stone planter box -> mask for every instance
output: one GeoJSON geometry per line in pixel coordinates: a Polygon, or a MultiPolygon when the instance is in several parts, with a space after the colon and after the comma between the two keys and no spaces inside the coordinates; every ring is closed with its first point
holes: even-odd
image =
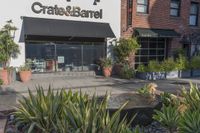
{"type": "Polygon", "coordinates": [[[137,78],[145,80],[161,80],[166,79],[166,75],[165,72],[138,72],[136,75],[137,78]]]}
{"type": "Polygon", "coordinates": [[[191,77],[191,72],[193,71],[189,70],[180,70],[179,73],[179,78],[187,78],[191,77]]]}
{"type": "Polygon", "coordinates": [[[200,77],[200,69],[193,69],[192,72],[192,77],[200,77]]]}
{"type": "Polygon", "coordinates": [[[166,79],[169,79],[178,78],[179,74],[178,70],[176,71],[174,71],[166,72],[166,79]]]}

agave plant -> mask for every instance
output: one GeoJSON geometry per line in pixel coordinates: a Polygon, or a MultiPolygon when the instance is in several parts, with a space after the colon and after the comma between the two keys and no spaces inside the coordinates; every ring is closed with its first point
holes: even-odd
{"type": "Polygon", "coordinates": [[[197,85],[195,85],[191,83],[190,85],[190,89],[189,92],[184,88],[182,92],[182,97],[183,95],[184,99],[183,101],[186,106],[188,106],[188,108],[192,110],[196,110],[200,109],[200,91],[197,85]]]}
{"type": "Polygon", "coordinates": [[[159,122],[168,129],[169,129],[170,133],[174,133],[172,132],[176,131],[179,121],[179,115],[180,115],[178,111],[177,112],[177,107],[175,106],[171,106],[173,105],[166,106],[164,105],[161,110],[162,111],[155,110],[155,114],[156,113],[153,117],[153,119],[159,122]]]}
{"type": "Polygon", "coordinates": [[[67,92],[64,90],[54,93],[53,89],[49,88],[47,94],[45,94],[43,88],[39,87],[37,91],[36,95],[33,95],[31,91],[29,91],[29,98],[23,98],[20,102],[20,106],[16,110],[14,114],[16,118],[15,121],[17,126],[22,128],[23,132],[33,133],[37,132],[38,133],[103,133],[127,133],[131,132],[129,128],[131,121],[128,123],[125,116],[121,121],[120,113],[123,108],[127,103],[126,103],[117,111],[111,116],[107,110],[107,106],[109,95],[106,94],[103,101],[99,102],[97,97],[95,95],[90,99],[87,95],[80,92],[72,93],[72,91],[67,92]]]}
{"type": "Polygon", "coordinates": [[[185,112],[182,116],[180,120],[179,129],[178,129],[180,133],[200,133],[200,110],[189,110],[185,112]]]}

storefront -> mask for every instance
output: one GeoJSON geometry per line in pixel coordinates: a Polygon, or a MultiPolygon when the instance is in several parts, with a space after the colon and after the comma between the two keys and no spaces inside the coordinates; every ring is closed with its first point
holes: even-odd
{"type": "Polygon", "coordinates": [[[141,46],[136,55],[136,59],[135,64],[136,62],[136,67],[140,64],[148,64],[149,61],[154,60],[161,62],[162,61],[167,58],[169,53],[168,52],[169,46],[171,43],[172,39],[180,36],[176,31],[169,29],[155,29],[139,28],[135,28],[135,35],[138,39],[138,41],[141,46]]]}
{"type": "Polygon", "coordinates": [[[120,0],[107,0],[109,1],[101,0],[73,0],[69,1],[63,0],[58,1],[54,0],[50,1],[46,0],[37,1],[33,0],[28,1],[24,0],[17,2],[9,0],[4,0],[0,7],[0,15],[3,19],[0,20],[0,26],[4,25],[6,21],[12,19],[15,25],[18,29],[15,35],[14,39],[20,46],[21,53],[17,59],[12,59],[11,66],[18,67],[24,64],[27,59],[32,65],[32,72],[45,72],[68,71],[87,71],[96,69],[99,63],[99,59],[103,57],[113,55],[108,51],[111,51],[111,45],[115,45],[115,38],[120,38],[120,0]],[[4,12],[5,8],[9,5],[11,10],[8,12],[4,12]],[[110,10],[110,5],[112,5],[112,10],[110,10]]]}

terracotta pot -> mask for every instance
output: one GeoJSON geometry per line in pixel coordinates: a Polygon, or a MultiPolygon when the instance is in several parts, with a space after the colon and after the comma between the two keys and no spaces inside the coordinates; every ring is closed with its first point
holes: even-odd
{"type": "Polygon", "coordinates": [[[32,75],[31,71],[20,71],[19,74],[20,78],[22,82],[26,82],[30,80],[31,79],[31,75],[32,75]]]}
{"type": "Polygon", "coordinates": [[[103,73],[105,77],[110,77],[111,76],[112,68],[110,67],[107,67],[103,68],[103,73]]]}
{"type": "Polygon", "coordinates": [[[9,81],[8,76],[9,78],[8,74],[8,70],[0,70],[0,77],[3,81],[4,86],[5,85],[8,85],[9,83],[9,81]]]}

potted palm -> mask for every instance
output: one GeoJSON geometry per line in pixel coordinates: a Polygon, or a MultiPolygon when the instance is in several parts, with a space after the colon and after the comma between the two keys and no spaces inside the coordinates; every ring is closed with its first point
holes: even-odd
{"type": "Polygon", "coordinates": [[[0,31],[0,62],[2,65],[3,66],[0,71],[0,75],[2,80],[5,85],[9,84],[11,80],[11,75],[12,71],[11,70],[13,69],[8,69],[10,66],[10,62],[11,58],[16,58],[18,55],[20,53],[18,44],[15,43],[13,39],[14,35],[14,33],[12,36],[12,32],[16,30],[17,28],[13,26],[12,25],[12,21],[7,21],[7,23],[0,31]]]}
{"type": "Polygon", "coordinates": [[[32,74],[30,66],[28,64],[24,64],[26,65],[20,67],[19,70],[19,76],[21,81],[24,82],[28,82],[31,78],[32,74]]]}
{"type": "Polygon", "coordinates": [[[110,77],[112,73],[112,62],[111,58],[101,58],[100,61],[101,59],[101,64],[104,76],[106,77],[110,77]]]}

